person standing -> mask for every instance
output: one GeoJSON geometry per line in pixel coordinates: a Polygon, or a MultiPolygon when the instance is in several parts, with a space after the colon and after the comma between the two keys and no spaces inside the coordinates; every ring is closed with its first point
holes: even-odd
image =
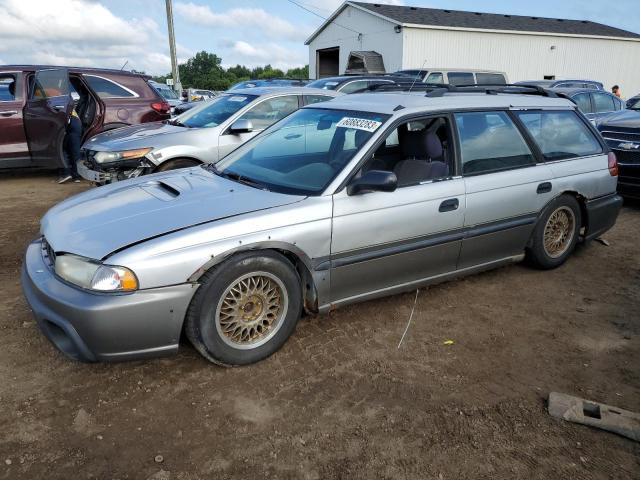
{"type": "Polygon", "coordinates": [[[74,107],[69,118],[64,141],[64,151],[63,160],[65,165],[58,180],[59,185],[72,179],[76,183],[80,182],[80,177],[77,171],[77,163],[80,158],[80,154],[82,133],[82,123],[74,107]]]}

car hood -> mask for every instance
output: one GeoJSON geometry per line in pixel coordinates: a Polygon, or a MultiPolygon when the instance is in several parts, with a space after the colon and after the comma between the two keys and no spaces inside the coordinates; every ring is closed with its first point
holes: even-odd
{"type": "Polygon", "coordinates": [[[598,127],[601,129],[604,127],[612,128],[610,127],[636,128],[640,130],[640,111],[630,110],[621,110],[621,111],[613,113],[607,116],[598,123],[598,127]]]}
{"type": "Polygon", "coordinates": [[[113,252],[148,239],[193,226],[260,210],[268,209],[302,200],[304,197],[280,194],[261,190],[222,178],[200,167],[151,175],[96,188],[65,200],[48,211],[41,221],[41,232],[54,251],[70,253],[94,259],[103,259],[113,252]]]}
{"type": "Polygon", "coordinates": [[[162,122],[152,122],[143,124],[124,127],[108,131],[97,135],[88,140],[82,147],[89,150],[104,151],[115,151],[138,148],[172,145],[180,142],[177,136],[189,137],[202,129],[182,127],[162,122]]]}

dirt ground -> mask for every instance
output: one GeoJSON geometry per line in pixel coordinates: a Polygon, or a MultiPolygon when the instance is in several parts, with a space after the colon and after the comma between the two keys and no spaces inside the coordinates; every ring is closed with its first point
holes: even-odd
{"type": "Polygon", "coordinates": [[[0,410],[0,479],[221,479],[228,478],[373,479],[631,479],[640,479],[640,444],[607,432],[551,419],[545,411],[548,392],[560,391],[640,412],[640,206],[625,206],[615,228],[605,236],[611,246],[594,242],[579,249],[564,267],[543,273],[520,264],[419,291],[413,321],[401,346],[397,348],[414,302],[415,292],[336,310],[328,316],[303,319],[283,349],[266,361],[244,368],[224,369],[208,364],[187,344],[176,357],[150,361],[115,364],[79,364],[64,358],[40,334],[20,291],[19,274],[24,247],[37,235],[39,218],[57,201],[89,187],[85,184],[56,185],[49,174],[0,175],[0,410]]]}

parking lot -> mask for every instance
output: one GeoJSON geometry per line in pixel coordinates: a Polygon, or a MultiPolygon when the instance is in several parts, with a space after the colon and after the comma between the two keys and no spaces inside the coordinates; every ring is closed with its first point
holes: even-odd
{"type": "Polygon", "coordinates": [[[640,256],[637,236],[640,231],[640,207],[625,206],[614,229],[605,235],[610,246],[595,242],[580,248],[564,267],[543,273],[520,264],[419,291],[411,325],[398,349],[414,302],[414,292],[340,309],[324,317],[303,318],[291,340],[275,355],[253,366],[226,370],[209,364],[186,344],[179,355],[161,360],[115,364],[83,364],[71,362],[55,350],[38,330],[19,288],[20,265],[26,245],[37,235],[39,219],[55,202],[90,187],[85,183],[59,186],[49,174],[21,173],[0,176],[0,246],[0,278],[3,294],[0,304],[0,479],[66,478],[132,479],[277,478],[523,478],[638,479],[640,446],[630,440],[584,426],[556,421],[547,415],[545,400],[550,391],[564,392],[636,411],[640,410],[640,256]]]}

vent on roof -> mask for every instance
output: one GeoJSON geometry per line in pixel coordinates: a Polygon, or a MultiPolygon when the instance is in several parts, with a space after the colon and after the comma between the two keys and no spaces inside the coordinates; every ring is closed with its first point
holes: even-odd
{"type": "Polygon", "coordinates": [[[415,7],[410,7],[410,10],[417,10],[417,8],[415,7]]]}
{"type": "Polygon", "coordinates": [[[449,10],[444,10],[445,13],[451,13],[451,11],[449,10]]]}
{"type": "Polygon", "coordinates": [[[382,5],[379,4],[373,4],[373,6],[378,8],[382,5]]]}
{"type": "Polygon", "coordinates": [[[505,18],[511,18],[511,15],[504,15],[505,18]]]}
{"type": "Polygon", "coordinates": [[[478,12],[474,12],[475,15],[482,15],[482,13],[478,12]]]}
{"type": "Polygon", "coordinates": [[[590,22],[586,21],[583,21],[585,20],[581,21],[581,23],[586,24],[590,22]]]}
{"type": "Polygon", "coordinates": [[[557,19],[557,21],[561,22],[565,21],[562,19],[557,19]]]}
{"type": "Polygon", "coordinates": [[[529,17],[534,20],[538,20],[538,17],[529,17]]]}

